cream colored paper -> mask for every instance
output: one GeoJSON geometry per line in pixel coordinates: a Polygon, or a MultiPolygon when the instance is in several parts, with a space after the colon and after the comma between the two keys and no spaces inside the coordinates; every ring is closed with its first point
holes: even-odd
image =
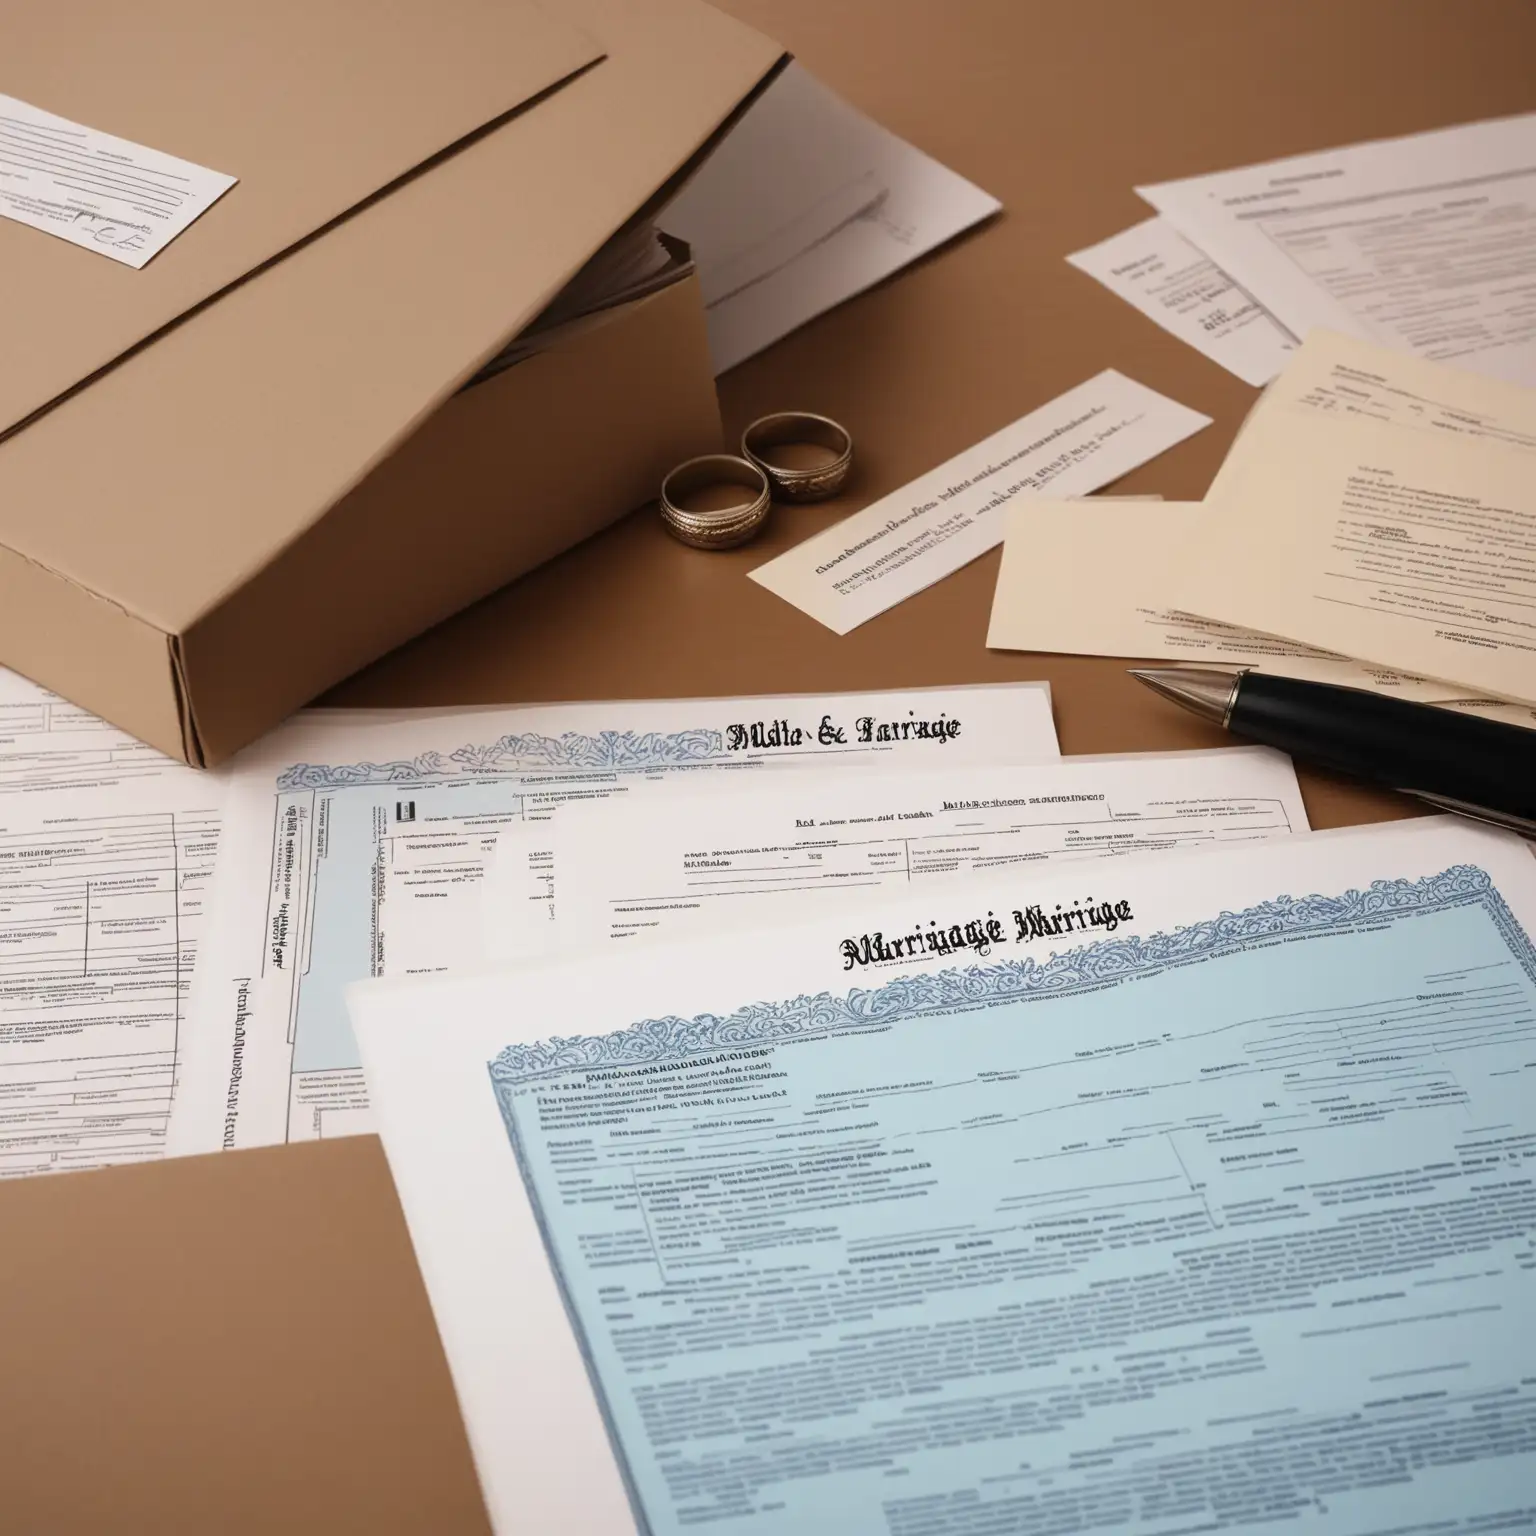
{"type": "Polygon", "coordinates": [[[1069,653],[1232,666],[1391,695],[1528,726],[1536,725],[1536,709],[1468,696],[1464,687],[1405,673],[1174,609],[1169,602],[1187,548],[1208,513],[1201,502],[1165,502],[1153,508],[1095,505],[1090,529],[1056,514],[1063,504],[1038,502],[1015,508],[1010,514],[987,640],[992,649],[1069,653]]]}
{"type": "Polygon", "coordinates": [[[1435,438],[1536,452],[1536,391],[1404,354],[1331,331],[1314,330],[1251,412],[1205,496],[1208,503],[1230,499],[1248,470],[1263,474],[1271,458],[1299,450],[1298,435],[1319,420],[1382,425],[1431,434],[1435,438]]]}
{"type": "Polygon", "coordinates": [[[1467,690],[1520,700],[1536,699],[1536,467],[1527,453],[1452,435],[1362,420],[1314,418],[1292,428],[1294,413],[1265,409],[1263,421],[1243,436],[1241,464],[1196,530],[1169,593],[1171,606],[1386,666],[1453,682],[1467,690]]]}

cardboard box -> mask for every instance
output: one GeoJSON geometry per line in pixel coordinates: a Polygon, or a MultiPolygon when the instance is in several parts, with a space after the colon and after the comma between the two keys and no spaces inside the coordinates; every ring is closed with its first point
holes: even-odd
{"type": "Polygon", "coordinates": [[[217,763],[340,677],[650,498],[669,463],[718,445],[719,426],[697,282],[688,274],[648,297],[610,310],[502,374],[462,387],[528,325],[604,242],[671,183],[782,59],[778,46],[694,0],[435,1],[379,19],[371,0],[285,0],[235,10],[167,0],[128,12],[101,0],[61,13],[42,0],[8,17],[0,92],[240,178],[233,189],[140,271],[0,219],[0,269],[30,301],[10,314],[0,381],[0,660],[192,764],[217,763]]]}

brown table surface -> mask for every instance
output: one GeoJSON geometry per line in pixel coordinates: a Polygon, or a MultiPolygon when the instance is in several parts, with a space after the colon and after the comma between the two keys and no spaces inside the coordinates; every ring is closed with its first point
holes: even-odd
{"type": "MultiPolygon", "coordinates": [[[[1067,266],[1062,257],[1145,216],[1132,185],[1356,141],[1536,108],[1536,7],[1523,0],[1160,0],[829,0],[731,0],[727,8],[777,38],[856,105],[1003,199],[1002,218],[740,367],[720,383],[728,429],[772,408],[809,407],[848,423],[859,445],[856,476],[842,502],[778,512],[766,540],[733,555],[685,551],[642,513],[348,681],[329,703],[382,705],[752,693],[1049,678],[1064,752],[1203,747],[1221,738],[1129,682],[1116,661],[989,652],[983,643],[998,556],[991,555],[841,639],[743,578],[748,568],[1110,365],[1214,417],[1215,425],[1124,479],[1116,490],[1200,497],[1255,393],[1067,266]]],[[[378,1140],[361,1139],[10,1183],[0,1189],[0,1527],[9,1532],[484,1532],[487,1527],[449,1379],[378,1140]]],[[[1404,802],[1304,773],[1307,806],[1318,827],[1404,815],[1404,802]]]]}

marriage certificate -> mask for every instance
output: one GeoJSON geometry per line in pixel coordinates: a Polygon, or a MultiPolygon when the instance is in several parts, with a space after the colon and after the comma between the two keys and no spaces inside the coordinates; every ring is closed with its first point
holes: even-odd
{"type": "Polygon", "coordinates": [[[368,983],[351,998],[368,1078],[496,1530],[917,1536],[1192,1531],[1475,1532],[1529,1523],[1536,1478],[1536,1082],[1536,868],[1525,845],[1495,832],[1429,819],[1155,859],[1050,864],[847,904],[801,927],[643,947],[505,975],[368,983]]]}

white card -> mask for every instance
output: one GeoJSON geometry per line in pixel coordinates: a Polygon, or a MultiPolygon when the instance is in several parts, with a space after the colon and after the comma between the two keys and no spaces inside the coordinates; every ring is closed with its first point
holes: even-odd
{"type": "Polygon", "coordinates": [[[135,269],[143,267],[234,185],[238,179],[57,116],[0,93],[0,215],[101,254],[135,269]]]}
{"type": "Polygon", "coordinates": [[[1003,540],[1006,507],[1019,495],[1080,496],[1109,483],[1211,423],[1208,418],[1110,369],[1018,420],[898,490],[752,571],[750,577],[837,633],[844,634],[982,555],[1003,540]]]}
{"type": "Polygon", "coordinates": [[[1163,217],[1157,215],[1066,258],[1068,262],[1090,276],[1172,334],[1248,383],[1260,387],[1278,374],[1297,345],[1295,338],[1256,300],[1163,217]]]}

